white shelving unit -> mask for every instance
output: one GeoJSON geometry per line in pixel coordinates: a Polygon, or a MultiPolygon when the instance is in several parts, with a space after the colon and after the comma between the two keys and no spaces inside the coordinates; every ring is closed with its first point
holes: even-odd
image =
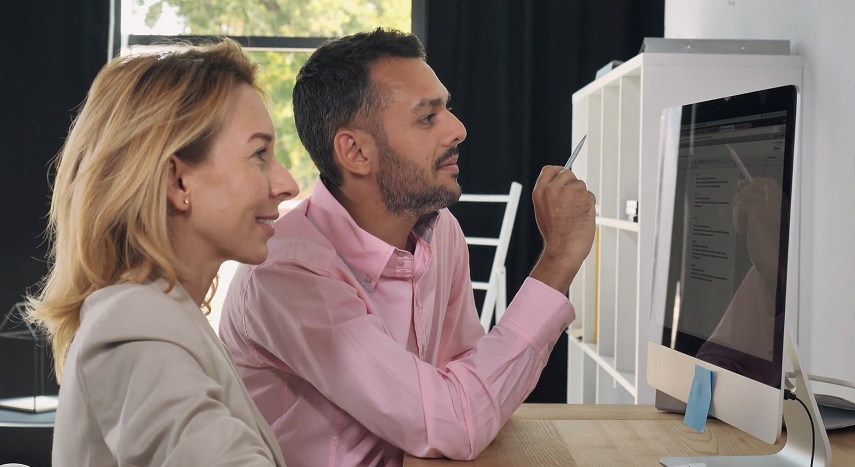
{"type": "Polygon", "coordinates": [[[802,58],[790,55],[731,55],[676,53],[641,53],[573,94],[573,143],[587,135],[586,145],[573,169],[597,197],[597,236],[591,253],[568,291],[578,317],[569,329],[567,402],[572,403],[620,403],[645,404],[654,402],[654,390],[646,383],[647,341],[652,283],[655,208],[657,197],[658,158],[661,113],[664,108],[765,88],[802,83],[802,58]],[[625,206],[628,200],[639,201],[637,223],[627,219],[625,206]]]}

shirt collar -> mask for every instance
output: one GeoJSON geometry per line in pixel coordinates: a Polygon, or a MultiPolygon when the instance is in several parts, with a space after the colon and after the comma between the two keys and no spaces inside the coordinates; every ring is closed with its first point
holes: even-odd
{"type": "MultiPolygon", "coordinates": [[[[392,255],[402,251],[360,228],[349,214],[319,178],[316,183],[307,208],[306,216],[326,237],[357,278],[368,289],[372,291],[392,255]]],[[[431,242],[438,213],[434,212],[421,217],[410,235],[416,243],[420,241],[431,242]]]]}

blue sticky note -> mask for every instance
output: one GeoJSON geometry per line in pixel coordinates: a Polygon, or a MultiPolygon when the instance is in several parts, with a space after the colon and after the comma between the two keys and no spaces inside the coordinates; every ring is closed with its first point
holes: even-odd
{"type": "Polygon", "coordinates": [[[696,365],[693,379],[687,403],[687,407],[684,418],[684,423],[689,426],[703,433],[711,405],[714,377],[714,372],[699,365],[696,365]]]}

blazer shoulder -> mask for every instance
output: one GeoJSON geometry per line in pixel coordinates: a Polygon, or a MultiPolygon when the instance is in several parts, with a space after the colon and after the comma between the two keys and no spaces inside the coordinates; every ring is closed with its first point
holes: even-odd
{"type": "Polygon", "coordinates": [[[167,292],[165,281],[156,281],[149,284],[122,284],[105,287],[87,298],[81,311],[81,327],[77,335],[86,335],[92,344],[103,344],[134,340],[166,340],[178,343],[190,338],[192,334],[187,331],[205,323],[203,312],[177,284],[167,292]]]}

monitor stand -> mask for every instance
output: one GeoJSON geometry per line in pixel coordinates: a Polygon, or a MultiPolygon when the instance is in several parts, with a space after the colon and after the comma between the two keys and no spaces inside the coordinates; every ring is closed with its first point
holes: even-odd
{"type": "MultiPolygon", "coordinates": [[[[793,367],[795,386],[793,392],[805,405],[810,415],[809,419],[804,408],[797,400],[783,400],[783,416],[787,433],[785,446],[778,452],[770,455],[738,456],[669,457],[660,459],[662,465],[668,467],[799,467],[807,466],[826,467],[831,465],[831,449],[827,434],[813,393],[807,381],[807,375],[802,371],[798,356],[798,349],[789,331],[785,334],[785,349],[793,367]]],[[[785,387],[791,388],[789,381],[785,378],[785,387]]]]}

